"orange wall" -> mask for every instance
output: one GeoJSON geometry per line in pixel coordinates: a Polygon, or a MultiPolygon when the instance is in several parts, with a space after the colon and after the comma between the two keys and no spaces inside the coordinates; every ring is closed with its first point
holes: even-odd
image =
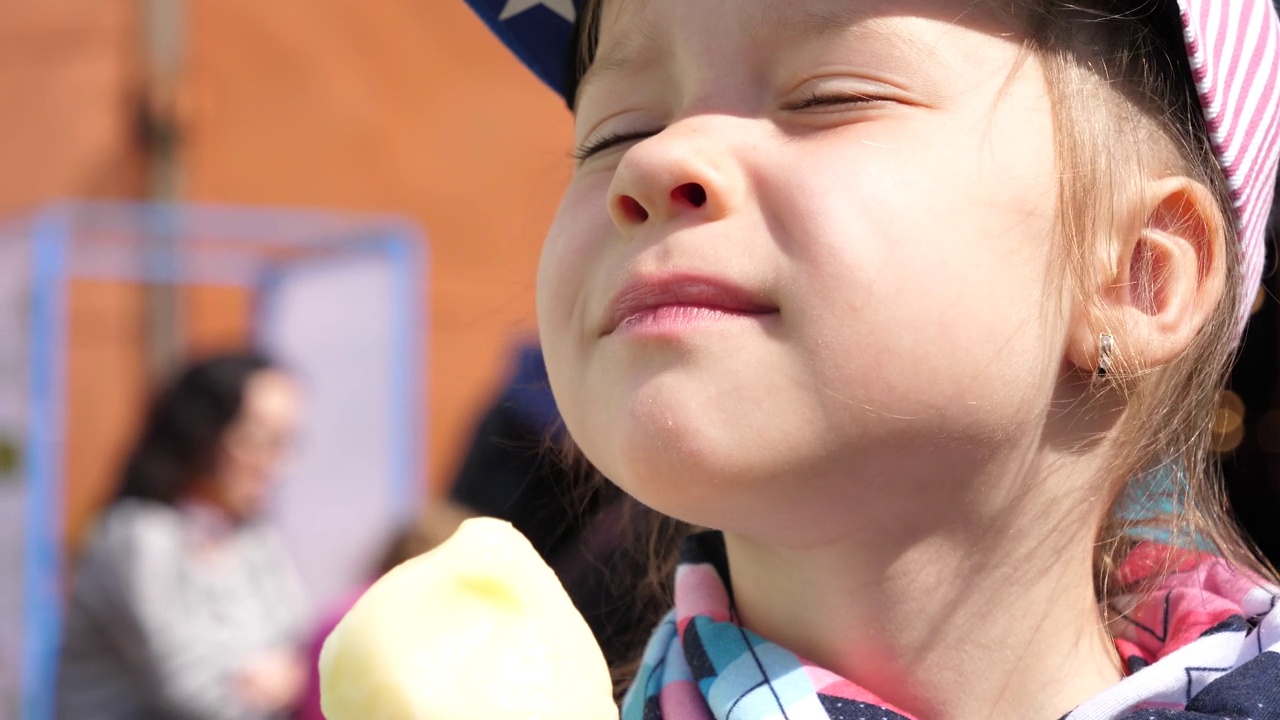
{"type": "Polygon", "coordinates": [[[57,197],[72,195],[99,197],[131,196],[140,189],[142,169],[134,122],[139,83],[135,51],[137,32],[134,0],[40,0],[36,2],[0,2],[0,140],[0,213],[13,213],[57,197]]]}
{"type": "MultiPolygon", "coordinates": [[[[183,196],[194,200],[399,212],[415,217],[430,236],[429,298],[428,469],[434,492],[443,491],[479,410],[492,393],[511,339],[532,329],[533,279],[538,246],[569,172],[570,117],[560,101],[517,64],[459,0],[187,0],[186,65],[178,95],[183,196]]],[[[145,193],[145,156],[138,121],[145,97],[139,0],[41,0],[0,6],[0,184],[0,213],[17,213],[57,197],[137,197],[145,193]]],[[[79,282],[70,298],[67,521],[73,546],[98,502],[110,491],[122,453],[137,424],[148,385],[144,370],[144,301],[137,287],[79,282]]],[[[196,351],[245,337],[246,298],[226,291],[196,289],[183,295],[189,344],[196,351]]]]}
{"type": "Polygon", "coordinates": [[[562,102],[519,65],[459,0],[190,0],[183,145],[185,196],[200,200],[405,212],[418,220],[430,236],[429,299],[429,469],[433,491],[439,492],[458,461],[460,447],[499,377],[506,348],[517,333],[532,330],[534,272],[539,244],[569,172],[570,117],[562,102]]]}
{"type": "MultiPolygon", "coordinates": [[[[141,84],[137,61],[138,29],[134,0],[41,0],[37,2],[0,2],[0,167],[0,214],[22,213],[42,203],[61,197],[134,197],[143,190],[143,157],[136,123],[141,84]]],[[[71,406],[67,415],[67,521],[73,544],[79,535],[85,519],[109,487],[121,445],[134,420],[144,382],[141,361],[141,297],[137,290],[117,285],[82,283],[69,296],[70,351],[67,380],[71,406]]]]}

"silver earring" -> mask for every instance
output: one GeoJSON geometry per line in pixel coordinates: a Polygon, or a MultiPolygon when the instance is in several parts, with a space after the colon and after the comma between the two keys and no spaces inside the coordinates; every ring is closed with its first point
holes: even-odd
{"type": "Polygon", "coordinates": [[[1104,333],[1099,335],[1099,355],[1098,364],[1095,373],[1095,378],[1103,378],[1108,376],[1111,372],[1111,368],[1112,354],[1114,346],[1114,339],[1112,335],[1104,333]]]}

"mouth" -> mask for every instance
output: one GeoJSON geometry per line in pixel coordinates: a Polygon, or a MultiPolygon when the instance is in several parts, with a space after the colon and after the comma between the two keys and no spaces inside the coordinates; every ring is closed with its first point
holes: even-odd
{"type": "Polygon", "coordinates": [[[692,324],[711,321],[750,318],[777,314],[780,308],[759,294],[719,279],[685,274],[666,274],[634,278],[623,287],[612,300],[602,336],[627,332],[676,330],[692,324]]]}

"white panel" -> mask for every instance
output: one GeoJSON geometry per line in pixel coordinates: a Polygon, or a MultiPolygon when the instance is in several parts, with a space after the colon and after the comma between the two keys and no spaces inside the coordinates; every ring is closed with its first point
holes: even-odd
{"type": "Polygon", "coordinates": [[[305,392],[303,428],[299,444],[284,473],[275,513],[297,562],[305,586],[320,611],[330,607],[370,575],[370,565],[409,508],[398,507],[393,423],[398,392],[392,375],[394,344],[393,270],[385,256],[349,255],[340,260],[292,262],[264,292],[261,338],[265,346],[301,377],[305,392]]]}

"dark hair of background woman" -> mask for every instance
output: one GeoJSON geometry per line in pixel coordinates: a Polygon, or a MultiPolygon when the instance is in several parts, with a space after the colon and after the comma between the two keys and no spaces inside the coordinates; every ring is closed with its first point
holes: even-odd
{"type": "Polygon", "coordinates": [[[270,358],[255,352],[220,354],[192,364],[156,396],[148,412],[142,434],[128,456],[116,500],[132,497],[173,504],[187,493],[194,484],[214,471],[220,446],[226,432],[239,414],[248,381],[255,373],[279,367],[270,358]]]}

